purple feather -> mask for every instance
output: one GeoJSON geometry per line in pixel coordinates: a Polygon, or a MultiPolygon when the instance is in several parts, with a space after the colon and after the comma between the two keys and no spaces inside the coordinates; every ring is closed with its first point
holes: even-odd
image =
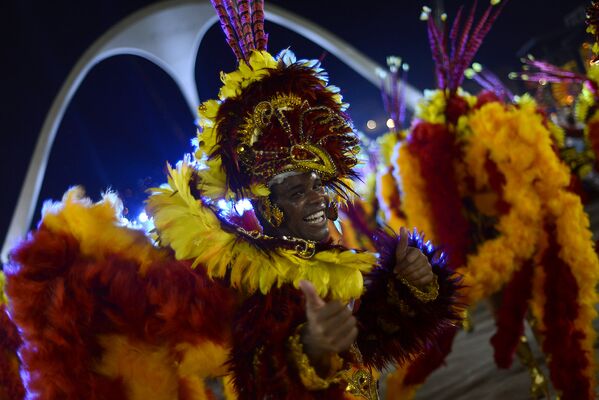
{"type": "Polygon", "coordinates": [[[399,131],[401,126],[405,123],[406,105],[405,97],[406,95],[406,89],[408,74],[408,70],[403,70],[401,80],[400,99],[399,110],[397,118],[399,120],[395,121],[396,126],[396,130],[399,131]]]}
{"type": "Polygon", "coordinates": [[[432,31],[436,41],[438,48],[439,53],[442,63],[442,72],[445,76],[445,80],[447,80],[447,76],[449,65],[449,58],[446,50],[446,46],[445,40],[441,31],[434,23],[431,19],[431,23],[434,27],[433,31],[432,31]]]}
{"type": "MultiPolygon", "coordinates": [[[[399,107],[399,96],[398,79],[397,72],[396,70],[393,74],[392,85],[393,83],[392,94],[392,107],[391,112],[390,114],[391,118],[395,120],[397,118],[393,118],[397,115],[397,111],[399,107]]],[[[397,125],[396,128],[399,129],[399,125],[397,125]]]]}
{"type": "Polygon", "coordinates": [[[445,80],[445,76],[443,73],[443,65],[441,53],[439,48],[439,44],[436,39],[435,31],[437,28],[432,21],[428,20],[427,27],[428,38],[432,54],[433,59],[435,64],[435,70],[437,79],[437,83],[440,88],[444,89],[446,84],[445,80]]]}
{"type": "Polygon", "coordinates": [[[237,60],[242,60],[244,57],[241,49],[239,46],[238,40],[234,30],[230,23],[230,21],[226,11],[222,0],[210,0],[219,18],[221,25],[221,27],[225,35],[227,42],[236,56],[237,60]]]}
{"type": "Polygon", "coordinates": [[[454,69],[450,72],[449,83],[449,87],[452,91],[456,89],[459,85],[455,81],[459,73],[457,66],[462,63],[458,60],[463,60],[463,55],[466,49],[470,36],[469,34],[473,24],[474,20],[475,11],[477,6],[477,0],[475,0],[471,8],[467,19],[465,25],[462,29],[458,45],[453,64],[454,69]]]}
{"type": "Polygon", "coordinates": [[[386,84],[385,79],[381,79],[381,87],[380,85],[381,96],[384,108],[387,113],[391,113],[391,110],[389,102],[389,96],[386,89],[385,82],[386,84]]]}
{"type": "Polygon", "coordinates": [[[477,26],[474,31],[467,50],[463,56],[462,59],[461,71],[458,71],[460,78],[460,85],[463,78],[463,72],[473,59],[476,53],[480,47],[484,39],[490,30],[495,21],[501,12],[507,1],[504,1],[496,10],[492,15],[491,12],[493,6],[488,7],[483,17],[477,26]]]}
{"type": "Polygon", "coordinates": [[[243,57],[247,62],[249,52],[244,43],[242,30],[238,15],[237,4],[232,1],[234,0],[225,0],[225,7],[231,23],[233,27],[238,39],[238,43],[243,55],[243,57]]]}
{"type": "Polygon", "coordinates": [[[264,23],[265,19],[264,14],[264,0],[253,0],[252,5],[252,28],[254,36],[256,48],[258,50],[267,50],[268,35],[264,32],[264,23]]]}
{"type": "Polygon", "coordinates": [[[451,47],[450,58],[452,59],[454,58],[457,44],[457,38],[459,29],[459,25],[460,23],[463,10],[463,6],[460,6],[457,13],[453,24],[449,34],[451,47]]]}
{"type": "Polygon", "coordinates": [[[464,307],[459,296],[460,285],[459,278],[446,265],[446,257],[416,231],[409,235],[408,245],[419,249],[428,259],[439,281],[439,296],[432,302],[424,303],[413,298],[405,286],[397,282],[393,270],[395,266],[395,254],[399,238],[394,233],[377,231],[373,237],[377,250],[380,254],[378,267],[368,274],[366,290],[356,314],[361,329],[357,342],[367,366],[381,368],[391,363],[400,364],[427,350],[434,345],[441,334],[447,330],[454,329],[461,321],[460,312],[464,307]],[[404,310],[390,299],[388,286],[393,287],[400,304],[404,304],[404,310]]]}
{"type": "Polygon", "coordinates": [[[251,11],[249,3],[249,0],[239,0],[238,4],[239,8],[239,12],[241,24],[241,28],[243,35],[243,39],[245,46],[248,51],[255,49],[253,35],[251,27],[251,11]]]}

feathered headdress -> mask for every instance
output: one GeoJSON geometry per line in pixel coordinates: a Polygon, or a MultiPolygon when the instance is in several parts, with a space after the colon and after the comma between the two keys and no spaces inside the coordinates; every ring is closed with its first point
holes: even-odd
{"type": "Polygon", "coordinates": [[[199,188],[203,195],[215,200],[248,198],[257,199],[268,195],[268,184],[274,176],[287,171],[315,171],[321,176],[323,183],[341,195],[346,195],[349,181],[355,177],[353,169],[357,162],[358,141],[349,118],[344,112],[347,107],[336,87],[328,85],[327,75],[317,60],[297,60],[289,50],[284,50],[276,58],[266,51],[268,35],[264,31],[264,18],[263,1],[234,0],[212,0],[228,43],[239,62],[239,68],[231,73],[220,75],[223,83],[217,100],[206,101],[199,108],[200,124],[195,155],[207,168],[200,171],[199,188]]]}

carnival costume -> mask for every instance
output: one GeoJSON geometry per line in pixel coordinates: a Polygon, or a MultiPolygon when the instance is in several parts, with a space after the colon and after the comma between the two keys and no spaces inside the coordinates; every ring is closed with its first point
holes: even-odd
{"type": "MultiPolygon", "coordinates": [[[[427,92],[405,141],[396,147],[394,163],[401,178],[402,208],[410,225],[419,226],[447,250],[449,267],[459,272],[464,278],[463,295],[469,304],[500,294],[501,304],[496,311],[497,330],[491,341],[495,351],[495,361],[499,367],[509,368],[518,347],[527,340],[524,331],[527,316],[532,324],[549,367],[551,381],[561,399],[595,399],[595,359],[593,346],[596,334],[591,321],[596,317],[597,287],[599,280],[599,261],[593,245],[588,219],[579,196],[571,191],[571,172],[555,150],[559,131],[528,95],[512,103],[501,97],[505,92],[483,92],[478,96],[471,95],[460,88],[466,70],[500,10],[489,6],[477,24],[474,20],[474,5],[465,20],[461,9],[450,29],[436,27],[428,8],[424,11],[440,89],[427,92]]],[[[450,329],[441,336],[438,347],[418,358],[401,375],[404,393],[411,393],[439,365],[450,351],[455,331],[450,329]]],[[[531,366],[532,396],[539,396],[546,381],[538,368],[531,366]]]]}
{"type": "Polygon", "coordinates": [[[434,247],[415,232],[409,240],[429,258],[437,279],[422,291],[394,277],[396,235],[378,233],[378,255],[292,237],[274,237],[264,234],[254,216],[228,217],[217,206],[219,201],[251,200],[268,222],[276,227],[285,216],[269,199],[269,182],[296,171],[315,171],[331,193],[329,211],[334,211],[335,202],[348,200],[356,161],[357,141],[337,87],[327,86],[327,78],[318,61],[297,60],[289,50],[274,57],[267,52],[262,1],[213,1],[228,42],[240,62],[238,70],[221,76],[223,83],[217,100],[205,101],[199,108],[200,124],[194,157],[187,157],[169,171],[168,184],[152,190],[146,206],[157,228],[151,237],[122,225],[119,199],[108,193],[100,203],[91,203],[78,188],[68,191],[61,203],[46,206],[39,228],[14,250],[6,275],[10,314],[21,334],[20,359],[25,388],[32,397],[46,399],[207,399],[206,380],[225,376],[225,394],[230,398],[251,399],[376,398],[376,385],[370,372],[388,363],[405,361],[430,346],[436,334],[460,319],[455,297],[457,282],[434,247]],[[327,300],[354,301],[354,313],[359,323],[359,336],[350,351],[334,356],[329,376],[318,376],[303,351],[299,331],[306,320],[304,304],[298,285],[302,279],[312,282],[320,296],[327,300]]]}

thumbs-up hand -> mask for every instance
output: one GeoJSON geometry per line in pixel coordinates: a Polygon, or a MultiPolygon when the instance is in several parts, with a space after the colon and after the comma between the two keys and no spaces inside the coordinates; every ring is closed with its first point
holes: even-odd
{"type": "Polygon", "coordinates": [[[308,281],[300,281],[300,288],[304,294],[306,302],[306,309],[307,323],[302,334],[302,342],[304,351],[318,371],[329,369],[323,364],[327,361],[332,353],[340,353],[347,350],[356,339],[358,333],[357,322],[350,309],[338,301],[325,302],[317,293],[313,285],[308,281]]]}
{"type": "Polygon", "coordinates": [[[408,246],[408,231],[403,226],[400,230],[400,237],[396,252],[396,263],[394,269],[396,276],[405,278],[410,284],[418,288],[422,288],[429,284],[433,281],[434,277],[431,266],[427,258],[419,249],[408,246]]]}

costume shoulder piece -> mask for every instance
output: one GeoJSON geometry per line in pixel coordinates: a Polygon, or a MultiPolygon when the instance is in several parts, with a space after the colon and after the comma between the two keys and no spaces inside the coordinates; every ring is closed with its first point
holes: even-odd
{"type": "Polygon", "coordinates": [[[207,269],[209,276],[221,278],[229,275],[232,285],[251,293],[257,290],[266,293],[274,286],[280,286],[284,283],[291,283],[297,286],[302,279],[311,280],[321,295],[344,299],[359,296],[363,289],[362,273],[370,271],[377,261],[373,253],[359,252],[335,246],[321,245],[297,238],[279,239],[273,238],[256,231],[249,231],[226,220],[208,199],[193,196],[191,189],[196,171],[190,159],[180,163],[176,169],[169,168],[169,182],[161,188],[155,189],[148,201],[148,209],[154,216],[154,223],[159,234],[161,244],[170,246],[178,259],[191,259],[197,265],[207,269]]]}

